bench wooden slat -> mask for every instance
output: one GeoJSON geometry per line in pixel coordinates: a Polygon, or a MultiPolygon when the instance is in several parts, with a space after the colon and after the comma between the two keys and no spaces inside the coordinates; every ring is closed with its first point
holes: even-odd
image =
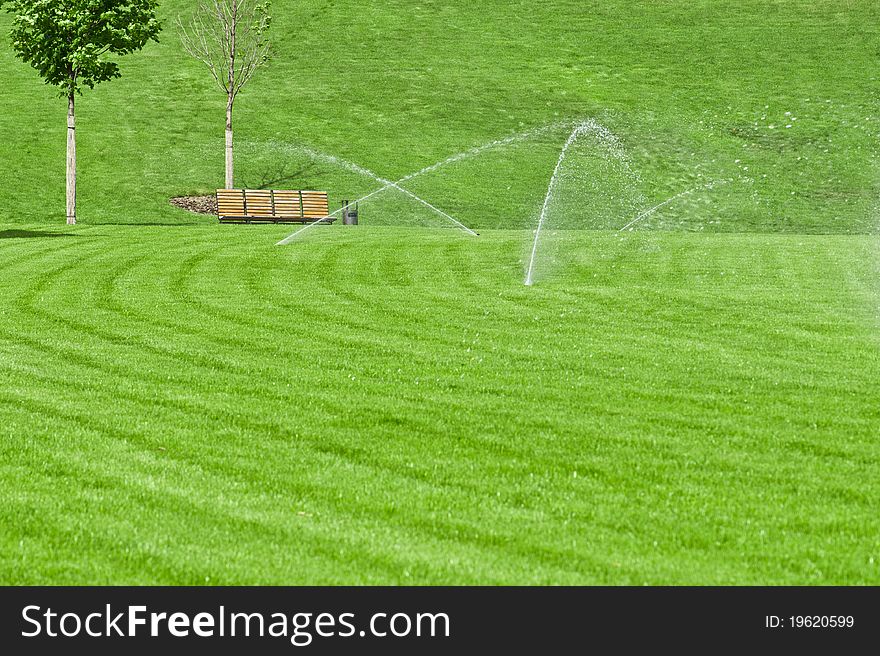
{"type": "Polygon", "coordinates": [[[274,215],[274,211],[272,197],[272,192],[268,190],[244,190],[246,202],[246,210],[245,214],[257,217],[269,217],[274,215]]]}
{"type": "Polygon", "coordinates": [[[243,190],[232,190],[224,189],[217,191],[218,208],[218,212],[221,216],[225,214],[232,215],[241,215],[245,214],[245,196],[243,190]]]}
{"type": "Polygon", "coordinates": [[[301,194],[299,191],[273,190],[275,201],[275,211],[277,215],[292,219],[302,218],[302,203],[301,194]]]}
{"type": "Polygon", "coordinates": [[[237,223],[282,223],[286,222],[311,223],[321,219],[326,219],[321,223],[333,223],[336,217],[329,217],[329,204],[326,192],[310,190],[303,191],[291,190],[250,190],[222,189],[217,191],[218,215],[220,222],[237,223]]]}

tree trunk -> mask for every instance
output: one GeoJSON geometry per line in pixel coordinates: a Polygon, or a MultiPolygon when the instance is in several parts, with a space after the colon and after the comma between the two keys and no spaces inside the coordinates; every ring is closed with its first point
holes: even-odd
{"type": "Polygon", "coordinates": [[[233,140],[232,114],[236,91],[235,76],[236,42],[239,1],[233,0],[231,4],[232,15],[230,20],[226,25],[229,48],[228,57],[228,67],[226,120],[226,189],[234,188],[233,140]]]}
{"type": "Polygon", "coordinates": [[[233,103],[231,97],[227,103],[226,116],[226,132],[225,136],[226,140],[225,157],[225,185],[227,189],[234,189],[234,183],[233,145],[233,136],[232,115],[233,103]]]}
{"type": "Polygon", "coordinates": [[[72,91],[68,97],[67,138],[66,181],[66,208],[67,224],[72,225],[76,224],[76,144],[75,121],[75,95],[72,91]]]}

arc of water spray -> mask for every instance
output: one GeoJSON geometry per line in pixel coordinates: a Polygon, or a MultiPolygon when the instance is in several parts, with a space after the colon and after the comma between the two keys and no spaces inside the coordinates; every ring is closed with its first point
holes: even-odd
{"type": "MultiPolygon", "coordinates": [[[[276,246],[280,246],[285,245],[293,241],[297,236],[313,227],[331,219],[343,211],[344,207],[329,214],[328,216],[308,224],[276,243],[276,246]]],[[[351,204],[360,203],[386,190],[391,187],[387,185],[373,192],[351,202],[351,204]]]]}
{"type": "Polygon", "coordinates": [[[560,121],[547,124],[491,141],[450,156],[443,160],[412,173],[397,181],[400,184],[415,177],[431,172],[448,165],[467,159],[478,156],[488,150],[505,146],[552,131],[583,123],[583,121],[560,121]]]}
{"type": "Polygon", "coordinates": [[[537,228],[536,229],[530,257],[529,264],[524,284],[528,286],[533,285],[533,281],[534,269],[540,236],[546,218],[548,207],[557,183],[560,169],[566,157],[568,150],[581,134],[594,127],[591,123],[584,123],[579,125],[574,129],[563,147],[553,172],[543,204],[537,228]]]}
{"type": "MultiPolygon", "coordinates": [[[[571,126],[574,121],[562,121],[541,126],[489,142],[450,156],[445,159],[409,174],[393,183],[356,164],[306,148],[301,149],[311,156],[331,161],[381,182],[382,187],[352,202],[357,203],[363,202],[391,188],[395,188],[413,198],[448,219],[452,221],[471,234],[476,235],[474,231],[465,226],[448,214],[400,186],[401,184],[419,176],[429,173],[451,164],[479,155],[488,150],[504,146],[551,131],[571,126]]],[[[301,233],[339,214],[345,208],[340,208],[324,218],[307,225],[280,241],[275,245],[285,245],[291,242],[301,233]]],[[[582,122],[581,127],[587,127],[582,122]]]]}
{"type": "MultiPolygon", "coordinates": [[[[426,172],[429,167],[418,172],[409,175],[395,182],[386,179],[359,165],[309,149],[302,149],[313,157],[327,160],[374,179],[381,183],[382,187],[351,203],[359,203],[389,189],[393,188],[410,197],[451,222],[464,231],[473,236],[478,236],[477,233],[446,212],[399,185],[406,181],[426,172]]],[[[300,234],[316,225],[328,220],[341,212],[345,208],[340,208],[329,215],[317,221],[310,223],[277,243],[276,245],[285,245],[291,242],[300,234]]]]}
{"type": "MultiPolygon", "coordinates": [[[[362,197],[351,202],[350,204],[360,203],[390,188],[394,188],[407,195],[435,212],[451,221],[464,231],[473,236],[478,236],[477,233],[447,213],[409,191],[401,187],[396,183],[388,181],[383,187],[362,197]]],[[[310,223],[277,243],[276,245],[286,245],[295,239],[298,235],[311,228],[334,217],[346,208],[340,208],[327,216],[316,221],[310,223]]]]}
{"type": "Polygon", "coordinates": [[[618,230],[618,232],[623,232],[654,213],[660,209],[680,198],[701,190],[706,189],[710,190],[717,186],[728,183],[730,180],[717,180],[706,184],[688,189],[677,194],[652,207],[638,215],[628,223],[618,230]]]}
{"type": "MultiPolygon", "coordinates": [[[[416,176],[412,175],[398,181],[393,182],[378,175],[372,171],[355,163],[347,161],[337,157],[328,155],[309,149],[304,149],[304,151],[314,158],[323,159],[342,166],[355,172],[374,179],[385,186],[383,189],[393,188],[409,196],[438,214],[449,220],[463,230],[474,236],[478,236],[475,232],[447,213],[425,200],[410,191],[399,186],[403,181],[416,176]]],[[[360,198],[357,202],[362,202],[360,198]]]]}

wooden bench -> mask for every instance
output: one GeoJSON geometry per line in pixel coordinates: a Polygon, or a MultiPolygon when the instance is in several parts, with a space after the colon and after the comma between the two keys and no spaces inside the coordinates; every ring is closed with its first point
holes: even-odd
{"type": "Polygon", "coordinates": [[[326,192],[313,191],[257,190],[221,189],[216,192],[218,208],[218,218],[221,223],[307,223],[320,222],[328,224],[332,223],[337,219],[329,216],[328,197],[326,192]]]}

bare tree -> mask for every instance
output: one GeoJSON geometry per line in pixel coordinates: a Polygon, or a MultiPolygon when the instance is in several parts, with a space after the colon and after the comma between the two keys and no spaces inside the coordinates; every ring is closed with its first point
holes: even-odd
{"type": "Polygon", "coordinates": [[[178,22],[183,46],[187,53],[205,64],[216,82],[226,95],[226,159],[225,188],[234,188],[233,141],[233,129],[232,116],[234,102],[238,94],[259,67],[269,60],[269,43],[266,34],[271,21],[269,10],[270,3],[256,0],[199,0],[194,13],[186,20],[179,17],[178,22]]]}

